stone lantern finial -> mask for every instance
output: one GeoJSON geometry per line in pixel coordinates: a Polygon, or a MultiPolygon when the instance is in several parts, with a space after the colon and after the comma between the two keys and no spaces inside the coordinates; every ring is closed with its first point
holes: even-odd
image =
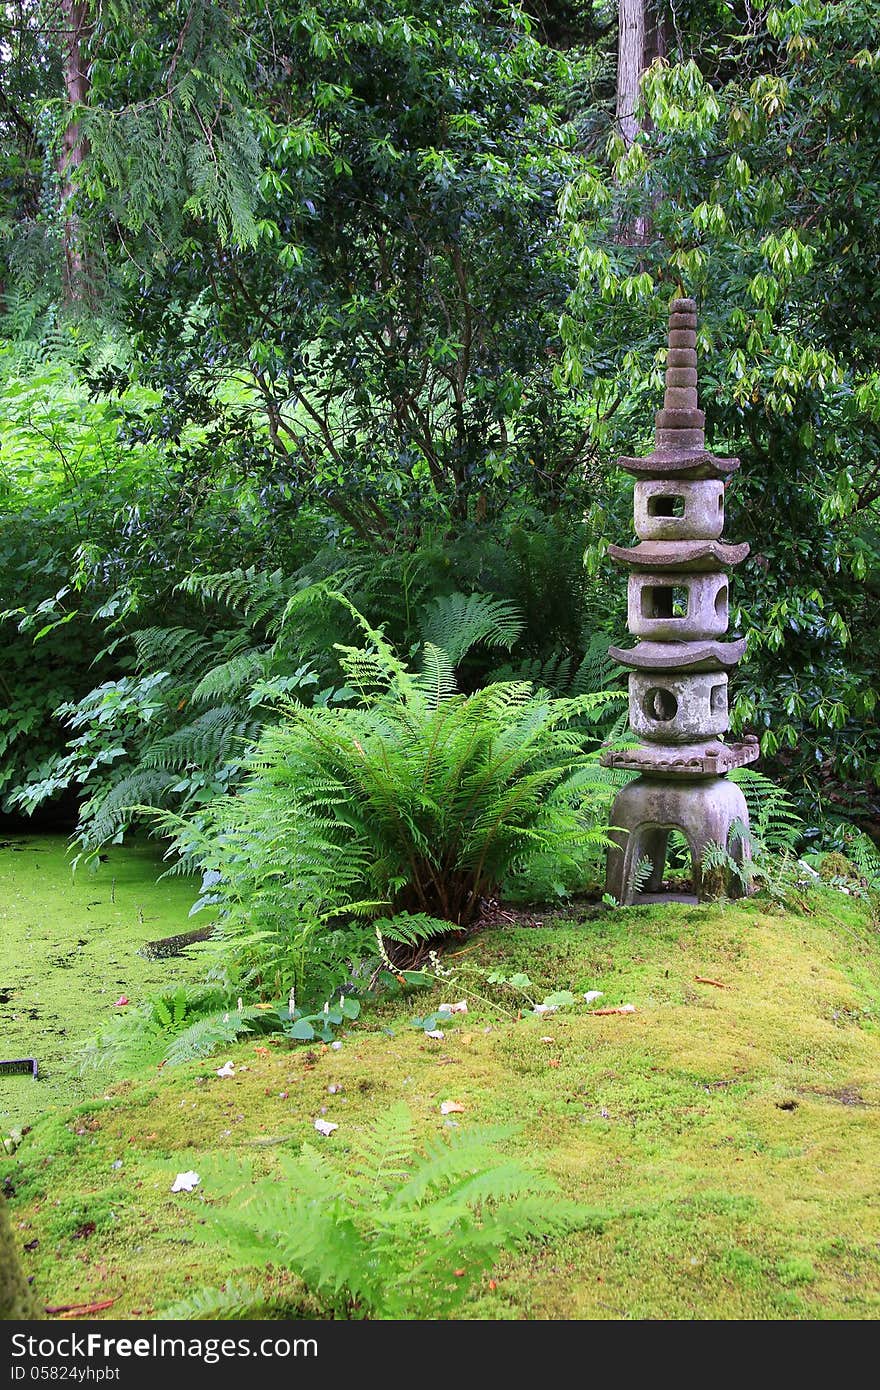
{"type": "Polygon", "coordinates": [[[705,449],[705,414],[698,409],[696,335],[697,317],[695,300],[689,299],[674,299],[670,305],[667,345],[667,358],[664,406],[655,416],[655,446],[657,450],[680,452],[705,449]]]}
{"type": "Polygon", "coordinates": [[[725,479],[739,467],[739,459],[718,458],[705,450],[704,413],[697,407],[696,302],[677,297],[670,306],[664,407],[656,414],[654,452],[642,458],[620,458],[617,465],[635,476],[634,521],[639,543],[633,547],[609,546],[611,557],[629,567],[628,627],[640,641],[634,649],[609,648],[610,656],[629,668],[630,730],[640,741],[638,747],[605,752],[603,763],[641,774],[619,792],[611,812],[615,848],[609,852],[607,890],[622,903],[634,901],[639,863],[649,860],[648,895],[661,899],[669,831],[678,828],[686,837],[691,852],[693,889],[699,899],[702,889],[701,860],[707,843],[719,842],[741,861],[748,855],[748,814],[741,790],[724,775],[758,757],[758,741],[751,736],[736,744],[722,741],[728,727],[728,675],[744,652],[745,640],[722,641],[728,627],[730,570],[748,555],[748,544],[730,545],[722,541],[725,479]]]}

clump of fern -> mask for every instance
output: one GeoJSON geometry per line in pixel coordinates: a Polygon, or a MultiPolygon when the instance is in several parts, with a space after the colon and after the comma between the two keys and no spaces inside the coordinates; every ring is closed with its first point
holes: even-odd
{"type": "Polygon", "coordinates": [[[405,664],[382,635],[351,609],[369,641],[368,647],[339,646],[339,661],[356,703],[345,707],[280,705],[280,722],[265,731],[248,761],[238,795],[215,801],[198,827],[165,817],[165,829],[176,829],[175,850],[212,873],[211,902],[221,910],[219,931],[232,955],[278,994],[287,983],[300,987],[310,957],[338,932],[335,953],[344,956],[348,924],[406,911],[465,926],[479,914],[482,899],[497,892],[503,882],[552,856],[559,874],[599,857],[607,843],[605,808],[614,786],[598,762],[598,743],[590,723],[618,695],[609,692],[559,699],[522,681],[496,683],[467,696],[457,691],[454,661],[446,651],[426,641],[418,671],[405,664]]]}
{"type": "MultiPolygon", "coordinates": [[[[383,1113],[365,1130],[351,1132],[345,1163],[306,1143],[297,1156],[281,1155],[277,1172],[257,1178],[251,1165],[232,1160],[201,1164],[202,1190],[208,1198],[197,1239],[222,1245],[236,1265],[263,1268],[268,1261],[297,1273],[328,1317],[352,1319],[452,1318],[458,1314],[502,1252],[576,1229],[601,1229],[600,1215],[560,1197],[553,1183],[498,1147],[509,1131],[469,1128],[447,1142],[432,1140],[420,1148],[408,1109],[400,1104],[383,1113]]],[[[224,1292],[205,1291],[167,1310],[165,1317],[246,1317],[246,1292],[239,1286],[224,1292]]]]}
{"type": "Polygon", "coordinates": [[[105,1026],[94,1040],[83,1047],[79,1060],[82,1073],[94,1070],[133,1071],[161,1060],[173,1066],[207,1056],[223,1044],[228,1044],[253,1031],[262,1031],[268,1026],[262,1010],[241,1005],[222,986],[189,986],[181,985],[152,995],[105,1026]]]}

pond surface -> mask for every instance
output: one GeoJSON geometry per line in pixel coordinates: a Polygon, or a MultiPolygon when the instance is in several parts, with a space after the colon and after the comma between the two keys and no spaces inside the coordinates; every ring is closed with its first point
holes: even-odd
{"type": "Polygon", "coordinates": [[[102,1087],[103,1077],[93,1072],[86,1082],[80,1079],[77,1052],[118,1009],[113,1006],[124,994],[134,1005],[158,987],[199,976],[199,962],[180,957],[150,961],[137,953],[143,942],[188,931],[206,920],[187,916],[197,896],[197,880],[178,877],[156,881],[165,868],[158,847],[150,843],[110,847],[96,873],[82,867],[74,874],[70,867],[69,841],[63,836],[48,835],[0,839],[0,1060],[37,1057],[41,1079],[0,1075],[0,1134],[27,1123],[52,1105],[72,1103],[102,1087]]]}

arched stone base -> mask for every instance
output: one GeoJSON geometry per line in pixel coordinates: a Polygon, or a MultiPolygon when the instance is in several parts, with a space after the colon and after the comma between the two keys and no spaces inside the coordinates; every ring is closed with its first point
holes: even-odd
{"type": "MultiPolygon", "coordinates": [[[[710,842],[726,846],[739,865],[750,859],[749,841],[737,835],[729,845],[731,827],[738,821],[747,835],[750,818],[741,788],[724,777],[674,782],[640,776],[621,790],[615,799],[610,816],[614,846],[608,853],[606,892],[625,906],[637,900],[634,881],[639,861],[649,858],[653,869],[643,891],[647,895],[674,898],[673,894],[663,895],[662,888],[669,832],[678,829],[688,841],[692,865],[692,891],[699,900],[705,897],[702,868],[703,853],[710,842]]],[[[731,897],[743,896],[745,889],[734,876],[727,889],[731,897]]]]}

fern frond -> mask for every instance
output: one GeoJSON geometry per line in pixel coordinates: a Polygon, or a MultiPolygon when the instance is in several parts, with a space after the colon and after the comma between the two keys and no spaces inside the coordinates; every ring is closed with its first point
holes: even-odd
{"type": "Polygon", "coordinates": [[[436,709],[441,702],[452,697],[457,692],[454,664],[448,653],[431,642],[426,642],[422,660],[422,670],[415,679],[416,687],[424,694],[429,709],[436,709]]]}
{"type": "Polygon", "coordinates": [[[254,1319],[265,1305],[265,1299],[258,1285],[230,1280],[221,1288],[206,1288],[195,1291],[156,1315],[158,1320],[205,1321],[238,1320],[254,1319]]]}
{"type": "Polygon", "coordinates": [[[199,767],[214,767],[244,754],[247,742],[259,732],[261,726],[259,721],[242,713],[238,706],[222,705],[206,711],[190,723],[160,738],[144,749],[141,757],[145,768],[180,770],[190,766],[199,767]]]}
{"type": "Polygon", "coordinates": [[[456,592],[437,597],[422,610],[421,627],[424,643],[443,650],[454,668],[476,645],[511,648],[522,633],[524,623],[514,604],[479,593],[464,594],[456,592]]]}
{"type": "Polygon", "coordinates": [[[225,703],[250,690],[257,681],[266,676],[269,668],[271,648],[262,644],[240,652],[208,670],[197,683],[190,695],[190,704],[199,704],[218,701],[225,703]]]}
{"type": "Polygon", "coordinates": [[[251,1032],[261,1019],[261,1011],[249,1008],[239,1010],[234,1008],[219,1011],[198,1019],[174,1037],[168,1046],[165,1055],[166,1063],[172,1067],[208,1056],[223,1044],[231,1044],[244,1034],[251,1032]]]}
{"type": "Polygon", "coordinates": [[[186,628],[165,628],[152,627],[132,632],[132,641],[136,649],[139,668],[144,671],[167,670],[181,679],[195,679],[214,654],[214,647],[208,639],[198,633],[186,628]]]}

